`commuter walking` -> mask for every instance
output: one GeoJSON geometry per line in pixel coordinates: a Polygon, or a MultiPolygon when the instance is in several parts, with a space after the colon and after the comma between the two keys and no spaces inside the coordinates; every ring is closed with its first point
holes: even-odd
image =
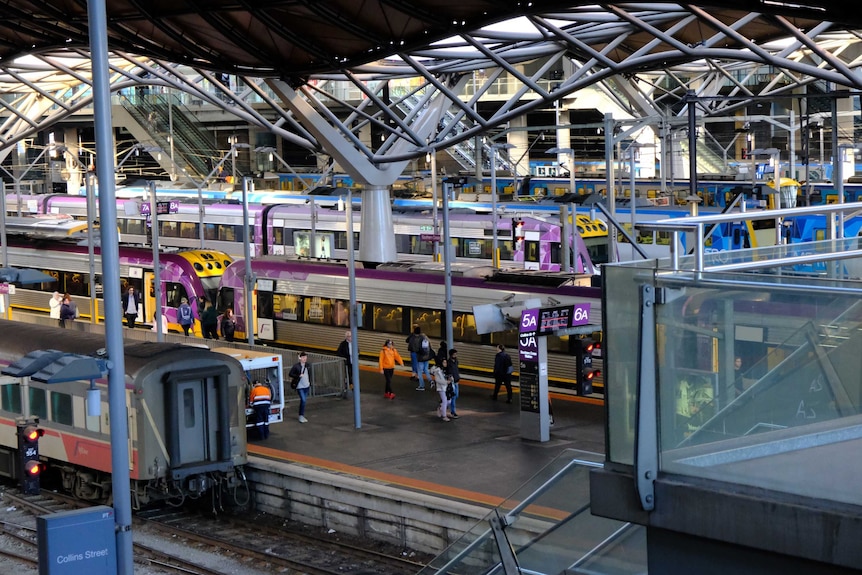
{"type": "Polygon", "coordinates": [[[303,424],[309,422],[305,416],[305,410],[307,399],[310,389],[310,379],[307,367],[307,355],[304,351],[299,353],[299,361],[293,365],[288,375],[291,380],[291,387],[296,390],[300,398],[298,421],[303,424]]]}
{"type": "Polygon", "coordinates": [[[412,333],[406,338],[407,348],[410,355],[412,373],[410,378],[413,380],[421,380],[418,374],[418,347],[419,343],[418,339],[421,332],[420,326],[414,324],[412,333]]]}
{"type": "Polygon", "coordinates": [[[177,312],[178,322],[183,330],[185,336],[189,336],[189,331],[192,326],[194,318],[192,309],[188,302],[187,298],[183,297],[177,312]]]}
{"type": "Polygon", "coordinates": [[[348,385],[350,389],[353,389],[352,364],[352,333],[346,330],[344,338],[340,343],[336,351],[336,355],[344,359],[347,371],[348,385]]]}
{"type": "Polygon", "coordinates": [[[249,405],[254,411],[256,418],[255,427],[258,437],[263,440],[267,439],[269,435],[269,418],[272,396],[270,388],[259,381],[255,381],[249,397],[249,405]]]}
{"type": "Polygon", "coordinates": [[[379,355],[379,362],[380,372],[384,374],[385,382],[385,390],[384,397],[391,400],[396,396],[392,391],[391,381],[396,363],[403,366],[404,362],[394,345],[393,340],[387,339],[379,355]]]}
{"type": "Polygon", "coordinates": [[[425,379],[427,378],[429,386],[432,380],[432,377],[429,371],[429,362],[435,355],[428,337],[420,331],[414,334],[415,336],[414,341],[418,341],[416,356],[416,371],[419,383],[417,391],[425,391],[425,379]]]}
{"type": "Polygon", "coordinates": [[[133,329],[138,315],[138,310],[140,303],[140,295],[133,286],[130,286],[127,291],[122,297],[122,306],[125,319],[129,328],[133,329]]]}
{"type": "Polygon", "coordinates": [[[449,417],[457,419],[459,417],[456,411],[456,401],[459,396],[459,387],[460,375],[457,354],[457,349],[451,348],[448,353],[446,372],[453,386],[453,392],[449,398],[449,405],[450,413],[449,417]]]}
{"type": "MultiPolygon", "coordinates": [[[[440,399],[437,410],[437,417],[446,422],[452,421],[447,415],[447,413],[449,400],[447,394],[447,388],[449,381],[442,367],[438,366],[434,366],[430,371],[433,378],[433,382],[440,399]]],[[[447,363],[444,359],[443,364],[447,363]]]]}
{"type": "Polygon", "coordinates": [[[501,385],[505,385],[507,393],[507,403],[512,403],[512,381],[513,365],[510,357],[506,351],[504,345],[498,343],[494,364],[494,371],[495,385],[493,393],[491,396],[492,400],[496,401],[501,385]]]}

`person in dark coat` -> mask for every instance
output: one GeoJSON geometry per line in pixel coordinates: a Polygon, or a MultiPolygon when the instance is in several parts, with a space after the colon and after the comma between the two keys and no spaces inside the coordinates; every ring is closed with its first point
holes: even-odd
{"type": "Polygon", "coordinates": [[[201,316],[201,324],[204,338],[219,340],[218,331],[218,314],[216,309],[210,304],[206,308],[201,316]]]}
{"type": "Polygon", "coordinates": [[[344,339],[340,342],[335,355],[344,359],[347,370],[348,384],[351,390],[353,388],[352,351],[352,333],[346,330],[344,339]]]}
{"type": "Polygon", "coordinates": [[[233,342],[236,325],[234,314],[232,308],[227,308],[222,316],[220,326],[221,335],[229,342],[233,342]]]}
{"type": "Polygon", "coordinates": [[[513,365],[510,357],[506,351],[504,345],[498,343],[497,348],[498,352],[495,356],[494,369],[495,386],[491,398],[496,402],[501,385],[505,385],[507,393],[507,403],[511,403],[513,394],[512,389],[512,382],[513,365]]]}
{"type": "Polygon", "coordinates": [[[449,417],[456,419],[459,417],[456,411],[456,401],[459,395],[459,388],[460,374],[457,353],[457,349],[453,348],[448,351],[448,358],[446,362],[447,366],[446,374],[450,379],[453,386],[454,394],[450,399],[449,407],[450,411],[449,417]]]}
{"type": "Polygon", "coordinates": [[[435,359],[435,365],[438,367],[444,368],[444,364],[448,357],[448,345],[446,341],[442,340],[439,345],[439,347],[435,359]]]}
{"type": "Polygon", "coordinates": [[[140,304],[140,295],[133,286],[130,286],[127,291],[122,297],[122,303],[123,313],[129,328],[134,328],[138,312],[138,308],[140,304]]]}

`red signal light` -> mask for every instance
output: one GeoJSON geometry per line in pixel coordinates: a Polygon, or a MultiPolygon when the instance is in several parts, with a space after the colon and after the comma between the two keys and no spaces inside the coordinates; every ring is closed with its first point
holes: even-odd
{"type": "Polygon", "coordinates": [[[35,477],[40,476],[41,472],[45,470],[45,464],[35,461],[29,461],[25,463],[25,468],[24,470],[26,475],[31,477],[35,477]]]}
{"type": "Polygon", "coordinates": [[[24,438],[29,441],[33,442],[38,441],[38,439],[44,436],[44,430],[31,425],[26,427],[24,431],[24,438]]]}

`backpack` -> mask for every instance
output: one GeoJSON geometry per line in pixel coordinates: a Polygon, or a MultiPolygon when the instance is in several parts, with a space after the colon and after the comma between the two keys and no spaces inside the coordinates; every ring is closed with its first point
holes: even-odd
{"type": "Polygon", "coordinates": [[[182,321],[179,323],[191,323],[192,317],[192,311],[189,305],[185,304],[180,306],[179,311],[179,319],[182,321]]]}

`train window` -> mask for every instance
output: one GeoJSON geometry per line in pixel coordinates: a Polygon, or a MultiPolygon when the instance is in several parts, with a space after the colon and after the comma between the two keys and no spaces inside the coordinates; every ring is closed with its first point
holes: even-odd
{"type": "Polygon", "coordinates": [[[524,241],[524,262],[540,262],[540,243],[536,241],[524,241]]]}
{"type": "Polygon", "coordinates": [[[403,330],[402,320],[403,316],[403,308],[400,306],[392,306],[380,304],[373,304],[373,316],[371,329],[377,331],[381,331],[401,333],[403,330]]]}
{"type": "Polygon", "coordinates": [[[47,407],[46,390],[39,388],[29,387],[30,414],[43,419],[47,419],[47,407]]]}
{"type": "Polygon", "coordinates": [[[409,253],[423,255],[433,255],[435,242],[431,241],[422,241],[420,236],[410,236],[410,246],[409,253]]]}
{"type": "Polygon", "coordinates": [[[333,310],[333,325],[344,327],[349,327],[350,323],[349,322],[350,317],[349,310],[349,301],[345,300],[334,300],[335,304],[333,310]]]}
{"type": "Polygon", "coordinates": [[[257,294],[257,316],[260,318],[273,319],[273,293],[260,291],[257,294]]]}
{"type": "Polygon", "coordinates": [[[513,257],[513,241],[498,241],[498,248],[500,252],[500,261],[512,261],[513,257]]]}
{"type": "Polygon", "coordinates": [[[561,253],[562,249],[560,243],[555,242],[553,243],[549,243],[550,251],[550,263],[555,264],[562,264],[561,253]]]}
{"type": "Polygon", "coordinates": [[[472,258],[479,258],[490,259],[491,255],[492,241],[474,238],[464,238],[457,241],[456,250],[457,257],[472,258]]]}
{"type": "Polygon", "coordinates": [[[193,222],[179,222],[179,237],[187,239],[194,239],[199,237],[198,230],[198,224],[193,222]]]}
{"type": "Polygon", "coordinates": [[[204,223],[204,235],[206,240],[218,240],[219,238],[218,225],[210,223],[204,223]]]}
{"type": "Polygon", "coordinates": [[[56,423],[72,426],[73,422],[72,397],[70,394],[58,392],[50,392],[51,410],[51,420],[56,423]]]}
{"type": "Polygon", "coordinates": [[[4,411],[14,413],[22,414],[20,384],[16,383],[8,383],[0,386],[0,407],[4,411]]]}
{"type": "Polygon", "coordinates": [[[277,227],[273,226],[271,230],[271,238],[270,245],[284,245],[284,240],[286,236],[282,227],[277,227]]]}
{"type": "Polygon", "coordinates": [[[183,297],[189,299],[185,288],[182,284],[174,282],[165,282],[165,296],[166,306],[178,308],[183,297]]]}
{"type": "Polygon", "coordinates": [[[59,287],[57,291],[68,293],[73,296],[89,296],[88,284],[89,280],[89,275],[85,274],[66,272],[59,272],[59,287]]]}
{"type": "Polygon", "coordinates": [[[195,428],[195,413],[196,409],[195,404],[195,389],[187,388],[182,391],[183,417],[183,424],[186,429],[195,428]]]}
{"type": "MultiPolygon", "coordinates": [[[[347,250],[347,233],[340,231],[334,231],[334,245],[335,249],[347,250]]],[[[354,247],[358,245],[358,233],[354,233],[354,241],[353,245],[354,247]]]]}
{"type": "Polygon", "coordinates": [[[423,333],[432,338],[438,338],[442,337],[442,312],[439,310],[435,310],[416,308],[410,309],[410,325],[418,325],[423,333]]]}
{"type": "Polygon", "coordinates": [[[273,299],[273,317],[288,320],[296,321],[300,317],[301,301],[301,297],[289,294],[274,294],[273,299]]]}
{"type": "Polygon", "coordinates": [[[124,232],[128,234],[145,235],[145,219],[125,219],[125,228],[124,232]]]}
{"type": "Polygon", "coordinates": [[[333,300],[329,298],[323,298],[316,296],[312,297],[306,297],[304,303],[304,322],[328,325],[332,325],[333,315],[333,300]]]}
{"type": "Polygon", "coordinates": [[[179,223],[175,221],[160,221],[159,224],[160,234],[162,237],[169,238],[167,237],[174,238],[179,237],[179,223]]]}
{"type": "Polygon", "coordinates": [[[468,342],[477,343],[482,343],[482,337],[476,331],[475,319],[473,314],[456,312],[453,317],[454,325],[454,336],[456,340],[468,342]]]}
{"type": "Polygon", "coordinates": [[[235,306],[235,298],[234,289],[230,288],[222,288],[218,293],[215,304],[218,311],[223,311],[229,307],[234,308],[240,306],[235,306]]]}
{"type": "Polygon", "coordinates": [[[218,239],[224,241],[229,241],[236,242],[241,241],[242,234],[241,231],[241,226],[225,225],[219,226],[218,239]]]}

